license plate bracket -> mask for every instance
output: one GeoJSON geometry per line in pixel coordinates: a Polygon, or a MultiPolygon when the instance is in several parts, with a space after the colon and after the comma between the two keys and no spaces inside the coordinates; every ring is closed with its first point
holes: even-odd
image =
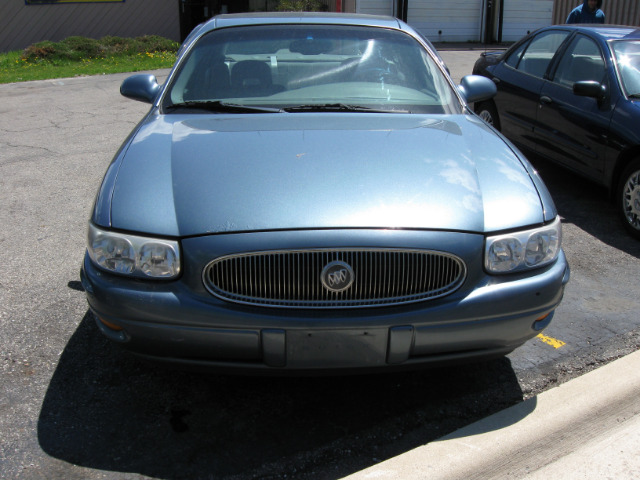
{"type": "Polygon", "coordinates": [[[388,329],[347,329],[345,330],[287,330],[287,366],[295,368],[347,368],[372,367],[385,365],[388,339],[388,329]]]}

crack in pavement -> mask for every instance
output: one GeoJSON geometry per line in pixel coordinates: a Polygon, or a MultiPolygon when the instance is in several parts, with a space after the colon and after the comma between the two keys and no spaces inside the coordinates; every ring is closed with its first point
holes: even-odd
{"type": "MultiPolygon", "coordinates": [[[[45,147],[31,145],[17,144],[4,143],[2,147],[7,147],[11,149],[24,148],[30,150],[42,150],[52,155],[58,156],[63,155],[61,152],[57,152],[49,149],[45,147]]],[[[5,166],[14,164],[19,163],[33,163],[33,161],[26,159],[11,159],[8,159],[0,161],[0,166],[5,166]]]]}

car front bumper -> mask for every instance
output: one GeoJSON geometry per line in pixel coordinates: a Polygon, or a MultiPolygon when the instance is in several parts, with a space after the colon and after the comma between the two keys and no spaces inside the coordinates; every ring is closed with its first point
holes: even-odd
{"type": "Polygon", "coordinates": [[[562,251],[556,262],[542,269],[519,276],[474,276],[472,288],[464,288],[445,298],[398,306],[324,310],[271,308],[230,303],[216,298],[197,285],[198,275],[169,282],[151,282],[126,278],[100,271],[86,255],[80,277],[91,309],[103,334],[132,351],[147,357],[179,364],[231,371],[261,373],[318,373],[411,368],[427,364],[460,361],[504,355],[536,335],[549,324],[560,301],[569,278],[569,267],[562,251]]]}

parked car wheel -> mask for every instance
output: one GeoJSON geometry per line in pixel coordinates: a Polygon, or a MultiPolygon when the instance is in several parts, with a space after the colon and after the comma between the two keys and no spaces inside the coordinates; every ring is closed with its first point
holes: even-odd
{"type": "Polygon", "coordinates": [[[479,102],[475,107],[475,111],[484,121],[498,130],[500,130],[500,123],[498,113],[496,108],[492,101],[486,101],[484,102],[479,102]]]}
{"type": "Polygon", "coordinates": [[[637,238],[640,238],[640,157],[631,162],[624,171],[619,182],[618,195],[620,210],[625,226],[630,233],[637,238]]]}

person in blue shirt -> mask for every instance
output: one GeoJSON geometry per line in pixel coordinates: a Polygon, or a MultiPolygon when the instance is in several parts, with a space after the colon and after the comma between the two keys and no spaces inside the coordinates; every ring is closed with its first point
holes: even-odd
{"type": "Polygon", "coordinates": [[[566,21],[567,24],[589,24],[596,23],[605,24],[605,13],[600,9],[602,5],[602,0],[584,0],[583,4],[572,10],[566,21]]]}

